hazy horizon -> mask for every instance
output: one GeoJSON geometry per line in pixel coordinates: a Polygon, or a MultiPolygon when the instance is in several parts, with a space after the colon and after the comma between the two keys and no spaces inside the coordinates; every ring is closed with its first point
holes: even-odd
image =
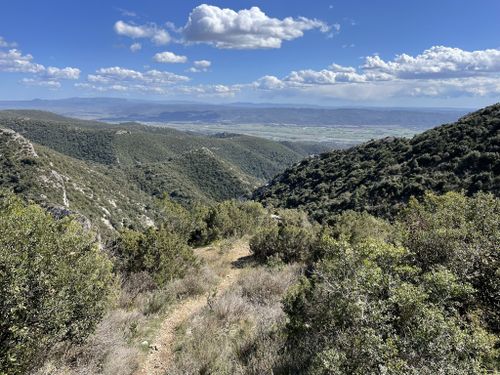
{"type": "MultiPolygon", "coordinates": [[[[67,96],[69,97],[51,98],[45,98],[35,97],[27,99],[0,99],[0,104],[21,102],[25,103],[36,102],[64,101],[79,100],[120,100],[132,102],[138,102],[168,105],[177,105],[210,106],[227,106],[240,107],[253,106],[267,108],[278,108],[282,107],[287,108],[350,109],[411,110],[462,110],[473,111],[481,107],[478,106],[418,106],[396,106],[388,104],[386,105],[350,104],[341,105],[311,104],[300,102],[277,102],[255,101],[238,101],[216,102],[197,100],[151,99],[140,97],[95,96],[67,96]]],[[[493,102],[487,105],[496,104],[493,102]]]]}

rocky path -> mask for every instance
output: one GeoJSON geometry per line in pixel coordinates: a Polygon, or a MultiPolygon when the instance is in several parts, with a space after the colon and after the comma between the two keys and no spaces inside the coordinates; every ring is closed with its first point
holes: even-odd
{"type": "MultiPolygon", "coordinates": [[[[175,340],[175,331],[182,323],[197,312],[207,304],[207,295],[203,295],[187,299],[176,305],[161,324],[160,328],[151,346],[152,348],[142,366],[136,373],[136,375],[166,375],[166,370],[173,359],[173,351],[175,340]]],[[[213,268],[221,276],[221,280],[217,287],[217,294],[224,292],[232,283],[236,281],[241,269],[237,266],[238,262],[243,260],[250,255],[249,247],[247,242],[241,240],[235,242],[229,250],[223,254],[218,253],[217,251],[209,247],[196,250],[197,254],[206,260],[208,266],[213,268]]]]}

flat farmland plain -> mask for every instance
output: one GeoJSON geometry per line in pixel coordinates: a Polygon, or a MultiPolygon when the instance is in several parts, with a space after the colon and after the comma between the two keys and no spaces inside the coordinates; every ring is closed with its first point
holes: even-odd
{"type": "Polygon", "coordinates": [[[180,123],[172,122],[168,123],[152,122],[144,122],[144,124],[174,128],[178,130],[189,131],[212,135],[222,133],[233,133],[242,134],[265,138],[277,141],[302,142],[327,143],[332,144],[338,147],[347,147],[373,139],[378,139],[386,137],[411,137],[416,134],[428,129],[430,127],[416,126],[392,125],[334,125],[330,126],[318,125],[270,124],[258,124],[192,123],[180,123]]]}

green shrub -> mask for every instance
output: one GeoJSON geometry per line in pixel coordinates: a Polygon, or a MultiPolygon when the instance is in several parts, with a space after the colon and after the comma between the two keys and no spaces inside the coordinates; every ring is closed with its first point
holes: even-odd
{"type": "Polygon", "coordinates": [[[250,249],[257,259],[261,261],[266,261],[271,258],[277,258],[285,262],[304,261],[310,257],[313,244],[316,242],[318,228],[310,223],[305,214],[295,210],[282,210],[275,220],[264,227],[256,234],[252,238],[250,242],[250,249]]]}
{"type": "Polygon", "coordinates": [[[188,209],[166,197],[161,200],[162,214],[162,218],[160,228],[165,229],[182,237],[191,245],[196,246],[205,245],[214,241],[234,237],[239,237],[253,232],[262,225],[267,216],[267,211],[258,203],[250,201],[241,202],[233,200],[226,201],[209,206],[198,203],[195,203],[188,209]]]}
{"type": "Polygon", "coordinates": [[[69,219],[57,221],[37,205],[22,203],[19,199],[7,194],[0,194],[0,374],[22,374],[39,364],[44,355],[52,346],[61,341],[82,342],[93,330],[105,311],[112,288],[114,279],[111,272],[111,263],[96,244],[93,235],[84,231],[81,226],[69,219]]]}
{"type": "Polygon", "coordinates": [[[207,237],[204,242],[208,243],[220,239],[232,237],[237,237],[251,233],[263,223],[267,215],[266,211],[261,204],[254,202],[240,202],[232,200],[223,202],[211,207],[205,219],[207,227],[207,237]]]}
{"type": "Polygon", "coordinates": [[[365,212],[361,213],[353,211],[346,211],[332,219],[334,223],[331,228],[330,233],[334,238],[345,240],[351,243],[360,243],[367,239],[377,239],[383,241],[390,239],[394,234],[394,230],[388,222],[382,219],[377,218],[365,212]]]}
{"type": "Polygon", "coordinates": [[[210,211],[210,207],[198,203],[194,203],[190,209],[191,221],[192,222],[191,231],[189,237],[189,244],[195,246],[203,245],[206,244],[208,237],[208,230],[207,219],[209,215],[210,211]]]}
{"type": "Polygon", "coordinates": [[[162,286],[170,281],[184,276],[188,269],[196,265],[196,259],[192,249],[187,245],[186,240],[183,236],[164,228],[157,229],[151,228],[144,233],[128,230],[122,232],[120,236],[114,243],[112,247],[116,258],[116,263],[118,270],[126,274],[131,274],[144,271],[150,273],[157,285],[162,286]]]}
{"type": "Polygon", "coordinates": [[[410,201],[407,208],[400,217],[405,246],[411,251],[417,265],[425,271],[431,271],[437,267],[443,266],[454,274],[460,282],[469,283],[477,290],[475,301],[486,315],[488,323],[495,332],[500,332],[500,199],[496,198],[490,194],[479,193],[472,199],[457,193],[449,193],[441,196],[428,193],[420,203],[414,199],[410,201]]]}
{"type": "Polygon", "coordinates": [[[184,238],[189,239],[196,226],[195,215],[180,204],[171,200],[166,196],[164,196],[160,203],[162,219],[161,223],[161,227],[184,238]]]}
{"type": "Polygon", "coordinates": [[[472,374],[495,373],[499,371],[497,315],[500,292],[498,287],[500,215],[499,200],[489,195],[480,195],[471,199],[452,192],[440,197],[428,194],[422,202],[412,201],[393,230],[400,232],[401,244],[392,243],[375,231],[373,238],[351,241],[358,230],[355,225],[350,236],[348,226],[342,226],[344,235],[336,239],[323,233],[317,246],[321,248],[322,258],[310,267],[310,277],[304,279],[290,291],[285,301],[285,310],[288,316],[286,354],[288,364],[287,373],[320,374],[361,374],[374,373],[397,374],[472,374]]]}

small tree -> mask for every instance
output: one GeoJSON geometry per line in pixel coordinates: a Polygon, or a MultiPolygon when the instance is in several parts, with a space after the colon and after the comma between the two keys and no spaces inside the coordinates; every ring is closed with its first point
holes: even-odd
{"type": "Polygon", "coordinates": [[[234,201],[226,201],[217,204],[210,208],[208,215],[206,216],[207,230],[207,242],[230,237],[240,236],[254,232],[263,222],[266,216],[266,212],[260,203],[252,202],[238,202],[234,201]]]}
{"type": "Polygon", "coordinates": [[[250,249],[258,260],[265,261],[269,258],[274,257],[286,262],[303,261],[308,259],[311,255],[311,250],[316,241],[318,232],[318,228],[309,222],[305,213],[295,210],[281,210],[274,221],[271,222],[255,234],[250,241],[250,249]]]}
{"type": "Polygon", "coordinates": [[[84,231],[81,226],[70,219],[57,221],[36,204],[26,204],[10,194],[0,193],[0,374],[24,374],[40,362],[45,352],[60,341],[81,342],[91,333],[105,311],[114,281],[111,263],[104,253],[99,250],[92,234],[84,231]]]}
{"type": "Polygon", "coordinates": [[[165,228],[156,229],[152,228],[143,233],[128,230],[123,232],[113,245],[113,252],[117,258],[116,263],[119,270],[126,274],[141,272],[145,271],[150,273],[156,283],[160,286],[171,280],[182,277],[188,269],[196,264],[196,259],[192,249],[188,246],[184,237],[165,228]]]}

